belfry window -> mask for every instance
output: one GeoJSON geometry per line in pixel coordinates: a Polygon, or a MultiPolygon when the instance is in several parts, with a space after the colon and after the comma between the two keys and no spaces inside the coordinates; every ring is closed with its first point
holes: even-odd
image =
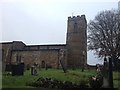
{"type": "Polygon", "coordinates": [[[74,31],[77,31],[78,27],[77,23],[74,23],[74,31]]]}

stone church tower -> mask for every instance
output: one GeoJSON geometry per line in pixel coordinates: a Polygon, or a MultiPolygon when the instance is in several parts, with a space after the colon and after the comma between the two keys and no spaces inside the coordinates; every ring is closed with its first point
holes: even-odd
{"type": "Polygon", "coordinates": [[[66,45],[67,51],[67,67],[78,67],[76,68],[80,67],[81,68],[87,64],[87,22],[85,16],[86,15],[83,15],[79,16],[76,17],[74,16],[72,17],[68,17],[67,33],[66,45]]]}

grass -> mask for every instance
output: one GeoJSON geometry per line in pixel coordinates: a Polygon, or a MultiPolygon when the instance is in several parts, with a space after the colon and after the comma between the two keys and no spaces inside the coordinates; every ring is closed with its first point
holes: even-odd
{"type": "MultiPolygon", "coordinates": [[[[46,77],[55,79],[63,81],[70,81],[75,83],[79,83],[81,80],[85,79],[87,80],[90,75],[96,75],[96,71],[92,70],[86,70],[83,72],[82,73],[80,69],[72,70],[68,70],[68,72],[66,73],[63,72],[63,70],[59,69],[60,70],[56,69],[58,70],[54,69],[48,69],[47,71],[44,69],[40,69],[42,70],[38,71],[38,75],[36,76],[32,76],[30,71],[25,71],[24,76],[4,76],[3,74],[2,83],[3,88],[12,88],[10,87],[15,88],[32,88],[34,87],[26,86],[26,82],[31,82],[36,80],[40,77],[46,77]]],[[[114,83],[115,87],[119,87],[120,80],[119,83],[118,84],[118,80],[119,79],[118,74],[120,75],[120,73],[116,72],[114,72],[113,75],[114,83]]]]}
{"type": "Polygon", "coordinates": [[[114,87],[117,88],[119,87],[120,90],[120,72],[113,72],[113,79],[114,87]]]}

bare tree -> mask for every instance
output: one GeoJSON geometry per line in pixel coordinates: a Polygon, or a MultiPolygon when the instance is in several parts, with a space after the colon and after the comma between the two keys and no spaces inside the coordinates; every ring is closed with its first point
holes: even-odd
{"type": "Polygon", "coordinates": [[[95,19],[90,21],[88,25],[88,50],[95,50],[96,54],[100,57],[109,56],[113,58],[114,58],[114,63],[116,59],[117,61],[120,56],[120,11],[116,10],[106,10],[101,12],[97,15],[96,15],[95,19]]]}

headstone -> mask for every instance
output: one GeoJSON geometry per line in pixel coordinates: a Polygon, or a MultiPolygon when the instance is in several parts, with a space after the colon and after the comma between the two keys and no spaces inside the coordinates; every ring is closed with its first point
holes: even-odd
{"type": "Polygon", "coordinates": [[[102,68],[103,81],[103,87],[105,88],[109,87],[108,72],[108,64],[106,56],[104,59],[104,64],[102,68]]]}
{"type": "Polygon", "coordinates": [[[31,75],[37,75],[37,67],[33,65],[31,68],[31,75]]]}
{"type": "Polygon", "coordinates": [[[19,63],[21,64],[15,65],[16,64],[12,65],[12,76],[19,75],[24,75],[24,63],[19,63]]]}
{"type": "Polygon", "coordinates": [[[34,68],[36,67],[32,66],[31,69],[31,75],[34,75],[34,71],[35,69],[34,68]]]}
{"type": "Polygon", "coordinates": [[[26,67],[27,70],[30,70],[30,64],[27,64],[26,67]]]}
{"type": "Polygon", "coordinates": [[[34,74],[35,75],[37,75],[37,67],[35,67],[34,74]]]}
{"type": "Polygon", "coordinates": [[[11,72],[12,70],[12,65],[10,64],[6,64],[5,69],[5,71],[11,72]]]}
{"type": "Polygon", "coordinates": [[[103,77],[103,87],[105,88],[109,87],[109,83],[107,78],[103,77]]]}
{"type": "Polygon", "coordinates": [[[99,64],[95,65],[97,66],[96,70],[98,74],[101,70],[100,65],[99,64]]]}
{"type": "Polygon", "coordinates": [[[47,71],[48,69],[48,65],[46,63],[45,68],[47,71]]]}

